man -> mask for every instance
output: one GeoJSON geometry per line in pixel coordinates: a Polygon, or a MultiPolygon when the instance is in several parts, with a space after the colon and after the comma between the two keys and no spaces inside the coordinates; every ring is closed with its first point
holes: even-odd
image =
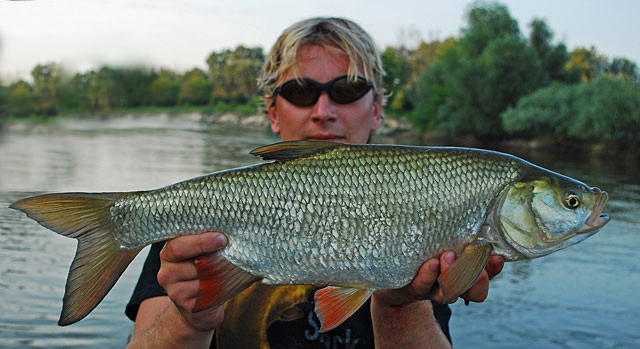
{"type": "MultiPolygon", "coordinates": [[[[335,344],[386,347],[450,347],[447,325],[450,312],[447,307],[429,301],[442,302],[442,295],[436,283],[439,272],[443,271],[456,259],[453,252],[445,252],[439,259],[431,258],[423,264],[412,283],[401,289],[378,291],[353,317],[337,328],[322,335],[317,332],[317,322],[309,309],[313,287],[298,286],[270,287],[257,284],[228,302],[225,308],[218,307],[192,314],[198,287],[197,274],[193,259],[201,255],[213,253],[226,245],[225,235],[218,233],[207,233],[198,235],[179,237],[152,248],[139,282],[126,313],[136,321],[131,346],[176,347],[209,347],[217,328],[217,342],[239,346],[268,344],[274,347],[310,347],[316,345],[323,347],[331,341],[335,344]]],[[[383,102],[382,67],[377,49],[369,35],[353,22],[335,18],[311,18],[297,23],[286,29],[270,51],[258,81],[265,92],[265,100],[272,130],[284,140],[322,140],[352,143],[366,143],[381,123],[383,102]]],[[[473,301],[482,301],[487,297],[489,277],[499,273],[503,264],[501,257],[493,256],[477,283],[462,298],[473,301]]]]}

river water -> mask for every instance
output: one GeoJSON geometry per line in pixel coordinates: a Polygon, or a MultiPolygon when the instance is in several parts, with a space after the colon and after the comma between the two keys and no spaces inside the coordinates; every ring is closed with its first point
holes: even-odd
{"type": "MultiPolygon", "coordinates": [[[[41,227],[21,213],[7,208],[10,203],[18,199],[47,192],[66,191],[128,191],[154,188],[210,172],[254,163],[259,160],[247,154],[252,148],[279,140],[266,129],[202,123],[196,120],[159,117],[150,118],[128,118],[101,120],[65,120],[53,125],[9,125],[0,136],[0,346],[37,347],[124,347],[133,324],[124,315],[124,307],[132,291],[147,250],[138,256],[104,300],[87,318],[71,326],[57,326],[67,272],[75,250],[75,241],[58,235],[41,227]]],[[[463,348],[509,348],[513,347],[566,348],[640,347],[640,233],[640,165],[623,159],[592,159],[588,157],[540,151],[516,154],[537,164],[602,188],[611,195],[605,211],[612,216],[612,221],[600,232],[582,243],[546,257],[535,260],[507,263],[503,272],[492,282],[487,302],[466,306],[460,301],[452,306],[454,314],[450,324],[454,345],[463,348]]],[[[377,142],[395,142],[379,138],[377,142]]]]}

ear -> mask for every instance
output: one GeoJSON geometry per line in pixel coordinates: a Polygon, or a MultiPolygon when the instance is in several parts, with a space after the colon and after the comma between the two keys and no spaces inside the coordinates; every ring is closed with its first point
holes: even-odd
{"type": "Polygon", "coordinates": [[[276,105],[275,100],[271,99],[272,98],[267,98],[265,101],[267,105],[267,109],[269,117],[269,119],[272,131],[275,134],[280,134],[280,129],[278,115],[277,117],[276,105]]]}
{"type": "Polygon", "coordinates": [[[374,102],[373,109],[374,107],[373,114],[373,118],[371,124],[371,132],[375,131],[380,125],[382,121],[382,103],[380,102],[374,102]]]}

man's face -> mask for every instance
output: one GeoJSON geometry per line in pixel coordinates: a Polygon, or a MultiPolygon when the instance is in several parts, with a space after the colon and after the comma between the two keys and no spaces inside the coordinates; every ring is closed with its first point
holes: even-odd
{"type": "MultiPolygon", "coordinates": [[[[323,91],[315,104],[307,107],[302,107],[294,105],[278,95],[274,103],[269,103],[268,110],[272,131],[281,135],[282,140],[321,140],[351,143],[366,143],[371,133],[381,124],[381,102],[375,102],[372,89],[367,94],[355,102],[348,104],[339,104],[330,99],[327,91],[323,91]]],[[[339,76],[347,75],[349,63],[348,56],[338,49],[333,47],[312,46],[300,48],[298,65],[301,77],[308,78],[321,83],[325,83],[339,76]]],[[[284,82],[295,77],[291,70],[285,77],[284,82]]]]}

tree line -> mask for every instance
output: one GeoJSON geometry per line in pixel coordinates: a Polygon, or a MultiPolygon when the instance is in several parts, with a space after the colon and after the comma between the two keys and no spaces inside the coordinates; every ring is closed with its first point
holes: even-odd
{"type": "Polygon", "coordinates": [[[33,83],[22,80],[18,80],[3,88],[5,112],[12,117],[20,118],[34,114],[48,116],[70,113],[81,113],[89,115],[103,115],[122,108],[192,106],[213,106],[222,104],[243,105],[253,103],[258,94],[255,80],[264,59],[263,49],[239,46],[233,50],[229,49],[211,53],[207,59],[207,71],[197,67],[181,74],[165,68],[157,70],[144,67],[118,67],[104,66],[96,70],[70,75],[57,63],[38,64],[31,72],[33,83]]]}
{"type": "MultiPolygon", "coordinates": [[[[554,42],[553,32],[543,19],[535,19],[529,24],[530,34],[525,37],[505,6],[494,2],[474,2],[466,14],[466,24],[460,36],[427,42],[423,41],[415,47],[397,46],[386,47],[381,53],[385,70],[384,85],[387,95],[386,114],[405,115],[418,130],[442,129],[450,135],[472,134],[485,138],[558,136],[565,139],[588,140],[592,137],[614,141],[635,142],[640,130],[640,74],[636,63],[624,58],[609,58],[597,52],[596,48],[578,47],[570,52],[562,42],[554,42]]],[[[72,113],[87,115],[103,115],[122,108],[191,106],[223,111],[231,106],[243,106],[254,112],[260,102],[255,80],[265,57],[262,47],[238,47],[210,53],[206,61],[207,69],[194,68],[184,73],[140,67],[105,67],[71,75],[55,63],[38,64],[31,72],[33,83],[20,80],[5,86],[0,84],[0,112],[16,119],[33,115],[51,116],[72,113]]]]}

